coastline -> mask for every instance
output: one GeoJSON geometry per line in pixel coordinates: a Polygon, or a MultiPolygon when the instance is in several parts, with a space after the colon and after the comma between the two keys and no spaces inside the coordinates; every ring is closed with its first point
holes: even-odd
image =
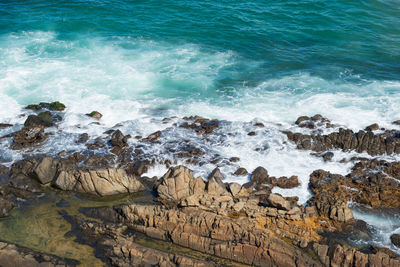
{"type": "MultiPolygon", "coordinates": [[[[166,118],[161,121],[169,126],[145,136],[132,136],[120,130],[124,122],[109,129],[100,137],[87,134],[69,134],[56,126],[62,121],[66,107],[61,102],[30,104],[24,125],[1,124],[2,129],[13,129],[0,138],[1,143],[21,156],[19,159],[0,165],[1,191],[1,216],[6,218],[16,213],[24,217],[23,209],[30,203],[34,206],[48,205],[58,219],[71,225],[70,231],[62,230],[65,235],[79,243],[94,248],[94,255],[105,264],[118,266],[163,264],[167,266],[208,266],[224,264],[230,266],[250,265],[259,266],[368,266],[399,266],[397,235],[393,233],[392,244],[381,246],[374,244],[374,228],[353,215],[354,207],[369,207],[376,212],[386,208],[390,214],[400,209],[400,163],[394,160],[377,159],[378,155],[392,156],[400,153],[400,139],[397,130],[380,128],[376,123],[359,132],[337,127],[321,115],[310,117],[302,116],[282,135],[288,137],[283,143],[324,162],[332,161],[336,157],[350,152],[358,156],[346,157],[338,162],[351,168],[346,174],[340,174],[316,168],[308,174],[307,183],[290,173],[280,177],[269,175],[267,165],[247,170],[239,165],[248,154],[223,158],[208,148],[228,139],[231,134],[223,128],[226,122],[196,116],[181,118],[166,118]],[[63,146],[63,138],[76,144],[76,150],[43,152],[44,147],[59,141],[58,148],[63,146]],[[210,171],[206,169],[204,176],[196,178],[190,167],[195,166],[200,169],[207,164],[215,167],[210,171]],[[299,191],[310,190],[307,196],[285,196],[278,193],[297,189],[299,191]],[[228,175],[238,177],[239,183],[228,180],[225,165],[234,171],[228,175]],[[150,176],[152,168],[163,170],[163,175],[150,176]],[[81,202],[83,206],[72,212],[69,207],[81,202]],[[111,201],[110,197],[124,196],[121,201],[111,201]],[[159,153],[170,153],[171,157],[164,157],[159,153]],[[137,140],[133,146],[129,139],[137,140]],[[199,140],[210,145],[201,145],[199,140]]],[[[23,239],[19,242],[4,241],[4,249],[0,250],[0,264],[6,266],[11,254],[23,264],[46,262],[50,265],[63,264],[69,266],[78,265],[77,259],[50,253],[25,248],[23,239]]],[[[250,139],[269,127],[260,122],[252,122],[245,135],[250,139]]],[[[93,112],[87,115],[93,117],[93,127],[101,122],[101,113],[93,112]]],[[[268,147],[257,146],[254,151],[268,150],[268,147]]]]}

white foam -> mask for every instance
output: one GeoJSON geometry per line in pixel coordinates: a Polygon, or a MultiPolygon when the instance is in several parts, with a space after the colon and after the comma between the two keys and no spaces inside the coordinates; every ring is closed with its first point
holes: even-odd
{"type": "MultiPolygon", "coordinates": [[[[249,176],[238,177],[231,174],[240,166],[250,171],[263,165],[273,177],[298,175],[302,186],[293,190],[273,189],[285,195],[299,195],[301,203],[311,195],[307,190],[309,175],[312,171],[321,168],[335,173],[346,174],[351,165],[339,163],[340,159],[353,155],[336,151],[334,161],[326,163],[320,158],[310,156],[308,151],[298,151],[280,131],[292,128],[292,123],[298,116],[319,113],[336,123],[357,130],[375,122],[389,128],[391,121],[396,120],[400,110],[400,81],[365,81],[355,77],[356,82],[349,82],[345,79],[327,80],[304,73],[269,79],[249,88],[247,81],[225,85],[221,80],[256,70],[260,63],[243,58],[231,51],[224,52],[207,50],[194,44],[171,44],[127,37],[93,38],[83,41],[60,40],[55,32],[24,32],[0,36],[0,105],[5,108],[0,109],[0,122],[22,123],[26,117],[18,117],[19,112],[30,113],[21,109],[24,105],[38,102],[59,100],[68,106],[60,127],[66,134],[50,137],[42,151],[78,150],[80,146],[75,144],[73,138],[79,133],[87,132],[91,137],[104,136],[103,132],[116,124],[126,134],[146,136],[155,131],[165,129],[163,142],[168,142],[173,146],[185,139],[190,139],[192,144],[210,153],[202,158],[204,166],[192,166],[196,174],[205,178],[216,165],[209,163],[218,154],[223,158],[240,157],[239,163],[219,162],[227,181],[248,182],[249,176]],[[162,124],[161,118],[171,116],[181,117],[195,115],[226,120],[210,141],[205,142],[195,133],[182,129],[168,128],[174,121],[169,124],[162,124]],[[84,115],[94,110],[101,112],[103,116],[98,125],[93,123],[97,121],[84,115]],[[267,127],[259,129],[252,126],[255,121],[263,122],[267,127]],[[246,135],[250,130],[257,130],[257,135],[253,137],[246,135]]],[[[175,159],[165,147],[155,145],[147,148],[146,153],[156,155],[163,159],[175,159]]],[[[20,153],[10,152],[3,143],[2,150],[10,160],[20,157],[20,153]]],[[[165,170],[161,165],[151,170],[148,174],[161,176],[165,170]]],[[[138,142],[132,138],[129,144],[134,145],[138,142]]],[[[183,159],[178,159],[178,163],[185,163],[183,159]]]]}

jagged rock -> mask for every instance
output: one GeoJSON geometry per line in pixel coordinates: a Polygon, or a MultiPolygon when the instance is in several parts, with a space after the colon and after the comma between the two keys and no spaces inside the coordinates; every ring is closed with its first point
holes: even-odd
{"type": "Polygon", "coordinates": [[[33,172],[35,176],[42,184],[46,184],[51,182],[54,178],[56,174],[57,170],[57,166],[58,162],[52,158],[50,157],[43,157],[38,163],[33,170],[33,172]]]}
{"type": "Polygon", "coordinates": [[[218,173],[214,175],[210,175],[210,177],[207,183],[207,190],[208,194],[213,195],[219,196],[230,195],[226,188],[225,184],[222,181],[220,177],[222,175],[216,175],[219,173],[217,172],[218,173]]]}
{"type": "Polygon", "coordinates": [[[111,140],[110,142],[112,146],[122,147],[127,146],[127,143],[128,137],[123,135],[121,131],[120,130],[116,130],[111,136],[111,140]]]}
{"type": "Polygon", "coordinates": [[[235,219],[219,215],[196,208],[186,208],[182,210],[151,205],[132,204],[120,206],[115,208],[123,222],[132,228],[151,237],[169,241],[175,244],[215,256],[254,266],[320,266],[320,264],[298,248],[297,248],[278,238],[273,234],[256,226],[254,221],[246,217],[235,219]]]}
{"type": "Polygon", "coordinates": [[[328,205],[341,205],[351,200],[358,203],[369,205],[374,208],[385,207],[390,207],[395,208],[400,207],[400,185],[392,178],[387,177],[387,174],[397,177],[396,164],[392,163],[361,161],[354,165],[350,174],[346,176],[331,173],[321,170],[314,171],[310,176],[309,186],[311,190],[316,195],[310,199],[310,203],[314,203],[318,202],[325,203],[331,203],[328,205]]]}
{"type": "Polygon", "coordinates": [[[268,177],[269,177],[268,173],[266,169],[260,166],[261,167],[258,167],[253,171],[250,180],[251,178],[251,181],[257,184],[263,184],[268,183],[268,177]]]}
{"type": "Polygon", "coordinates": [[[212,120],[204,118],[202,118],[198,116],[193,116],[189,117],[184,117],[183,119],[188,121],[191,120],[195,122],[191,124],[189,124],[186,122],[179,126],[188,129],[192,129],[196,131],[197,133],[202,134],[208,134],[212,133],[215,129],[219,127],[219,121],[217,120],[212,120]]]}
{"type": "Polygon", "coordinates": [[[121,169],[115,169],[111,168],[92,170],[85,171],[72,168],[73,169],[59,170],[56,178],[53,183],[54,186],[62,190],[70,191],[74,191],[102,196],[112,195],[126,193],[132,193],[145,190],[145,188],[139,180],[135,176],[127,174],[125,170],[121,169]]]}
{"type": "Polygon", "coordinates": [[[41,127],[41,126],[45,127],[49,127],[54,126],[54,122],[51,113],[48,111],[44,112],[42,112],[37,115],[29,115],[24,124],[25,127],[41,127]]]}
{"type": "Polygon", "coordinates": [[[228,185],[229,192],[231,193],[234,198],[236,198],[249,197],[251,192],[246,188],[237,183],[233,182],[228,185]]]}
{"type": "Polygon", "coordinates": [[[279,209],[287,210],[288,211],[292,209],[292,204],[287,200],[280,195],[278,194],[270,194],[268,197],[268,202],[270,205],[279,209]]]}
{"type": "Polygon", "coordinates": [[[14,138],[12,146],[11,145],[12,149],[17,150],[32,146],[42,142],[47,138],[47,136],[42,134],[44,130],[44,127],[38,127],[34,126],[36,127],[26,127],[22,128],[19,132],[14,133],[14,138]]]}
{"type": "Polygon", "coordinates": [[[152,163],[150,161],[146,160],[137,160],[139,161],[135,161],[132,167],[129,171],[138,176],[140,176],[147,172],[150,165],[151,167],[152,163]]]}
{"type": "Polygon", "coordinates": [[[318,152],[327,151],[333,149],[340,149],[345,152],[353,150],[359,153],[366,152],[372,156],[376,155],[387,154],[400,153],[400,139],[395,130],[387,130],[383,133],[375,134],[371,131],[366,132],[361,130],[356,133],[349,129],[339,128],[339,131],[324,135],[314,133],[310,135],[306,134],[287,132],[289,131],[284,132],[287,136],[289,140],[293,141],[297,146],[298,149],[312,150],[318,152]]]}
{"type": "Polygon", "coordinates": [[[173,201],[178,202],[184,198],[188,197],[192,195],[204,194],[205,184],[201,177],[194,178],[193,173],[191,170],[183,166],[178,166],[176,167],[171,167],[163,177],[161,178],[160,183],[156,189],[158,194],[161,199],[173,201]]]}
{"type": "Polygon", "coordinates": [[[161,131],[157,131],[151,134],[146,138],[144,140],[152,142],[156,141],[162,134],[161,131]]]}
{"type": "Polygon", "coordinates": [[[291,188],[298,187],[300,184],[297,176],[292,176],[288,178],[286,177],[282,177],[278,178],[276,183],[278,187],[283,188],[291,188]]]}
{"type": "Polygon", "coordinates": [[[208,180],[211,180],[209,179],[215,178],[220,180],[224,180],[225,177],[223,175],[218,167],[214,169],[208,177],[208,180]]]}

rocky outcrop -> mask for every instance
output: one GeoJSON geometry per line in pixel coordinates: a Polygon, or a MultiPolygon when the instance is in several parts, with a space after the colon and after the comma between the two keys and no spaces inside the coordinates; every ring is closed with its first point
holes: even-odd
{"type": "Polygon", "coordinates": [[[86,170],[74,170],[76,169],[68,170],[59,170],[57,175],[53,183],[54,186],[62,190],[79,192],[99,195],[100,196],[105,196],[126,193],[133,193],[145,190],[145,188],[141,182],[134,175],[128,175],[124,169],[104,168],[106,169],[86,170]]]}
{"type": "Polygon", "coordinates": [[[183,119],[187,121],[192,121],[192,123],[185,122],[179,126],[187,129],[192,129],[196,131],[197,133],[202,134],[209,134],[219,127],[219,121],[217,120],[212,120],[204,118],[197,116],[192,116],[190,117],[184,117],[183,119]]]}
{"type": "Polygon", "coordinates": [[[391,266],[396,267],[400,266],[400,262],[396,259],[391,259],[387,253],[378,252],[375,254],[366,254],[359,251],[353,248],[346,248],[339,245],[335,245],[330,247],[326,245],[323,245],[316,243],[313,244],[313,249],[323,264],[323,265],[328,267],[331,266],[346,267],[344,266],[365,267],[369,266],[382,267],[391,266]]]}
{"type": "Polygon", "coordinates": [[[136,204],[117,207],[117,211],[121,216],[126,224],[136,230],[144,233],[150,237],[170,241],[178,245],[216,256],[255,266],[320,266],[320,264],[302,252],[297,248],[292,246],[268,232],[257,227],[255,223],[245,218],[235,220],[228,217],[197,209],[189,208],[182,210],[172,209],[168,209],[161,206],[147,205],[136,205],[136,204]]]}
{"type": "Polygon", "coordinates": [[[36,145],[46,140],[47,136],[44,132],[44,127],[42,126],[34,126],[32,127],[25,127],[23,128],[19,131],[12,134],[11,136],[14,136],[13,142],[11,146],[12,149],[17,150],[23,149],[29,147],[36,145]]]}
{"type": "Polygon", "coordinates": [[[400,186],[398,182],[386,176],[381,175],[377,172],[362,171],[355,168],[353,168],[353,172],[345,176],[334,174],[321,170],[314,171],[310,176],[309,188],[316,194],[310,201],[315,202],[321,201],[333,203],[338,201],[342,202],[353,201],[359,203],[368,205],[374,208],[385,207],[397,208],[400,207],[400,186]]]}
{"type": "Polygon", "coordinates": [[[33,171],[34,176],[41,182],[39,183],[45,184],[50,183],[54,178],[56,174],[57,170],[58,161],[54,159],[51,157],[45,157],[41,159],[40,160],[34,168],[33,171]]]}
{"type": "MultiPolygon", "coordinates": [[[[356,133],[349,129],[340,128],[338,132],[334,132],[329,134],[322,134],[318,133],[309,134],[293,133],[288,131],[284,132],[287,136],[289,140],[293,141],[297,146],[298,149],[312,150],[317,152],[321,152],[333,149],[340,149],[346,152],[347,151],[353,150],[359,153],[365,152],[371,155],[394,154],[400,153],[400,141],[399,134],[394,130],[387,130],[382,133],[373,133],[377,126],[367,127],[366,131],[361,130],[356,133]]],[[[302,125],[303,121],[298,124],[302,125]]]]}
{"type": "Polygon", "coordinates": [[[182,166],[177,166],[179,167],[170,168],[166,174],[162,177],[159,185],[157,188],[157,193],[161,199],[173,201],[178,202],[187,197],[194,195],[199,195],[204,193],[205,184],[201,177],[194,178],[192,171],[182,166]]]}
{"type": "Polygon", "coordinates": [[[56,102],[41,102],[38,104],[32,104],[27,106],[26,109],[39,110],[43,109],[47,109],[55,111],[65,111],[63,110],[67,107],[64,104],[58,101],[54,101],[56,102]]]}

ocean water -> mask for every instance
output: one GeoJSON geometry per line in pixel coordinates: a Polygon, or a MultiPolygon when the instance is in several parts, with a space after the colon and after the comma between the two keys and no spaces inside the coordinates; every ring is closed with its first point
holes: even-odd
{"type": "MultiPolygon", "coordinates": [[[[226,177],[226,181],[247,182],[249,178],[231,175],[240,166],[251,171],[258,166],[263,166],[274,176],[298,175],[302,185],[292,190],[273,189],[285,195],[298,195],[302,204],[311,196],[307,186],[310,172],[319,168],[346,175],[351,165],[338,162],[344,158],[349,158],[355,154],[336,151],[333,161],[327,163],[305,151],[298,151],[280,131],[285,130],[302,131],[292,125],[298,116],[320,113],[337,125],[357,130],[376,122],[381,126],[396,128],[390,123],[400,118],[400,8],[397,0],[327,1],[318,0],[272,1],[255,0],[251,1],[196,1],[192,0],[172,1],[73,0],[65,1],[35,0],[20,1],[0,0],[0,122],[17,124],[13,128],[0,130],[1,136],[19,128],[29,112],[23,109],[25,105],[42,101],[60,101],[68,105],[59,129],[49,129],[59,133],[47,141],[40,152],[57,153],[63,150],[74,151],[84,148],[74,142],[78,134],[86,132],[92,137],[101,136],[106,129],[120,123],[118,127],[126,134],[145,136],[157,130],[163,130],[162,141],[173,147],[183,139],[190,139],[192,144],[209,152],[203,158],[204,166],[190,166],[198,176],[206,177],[216,165],[209,163],[215,154],[223,158],[240,157],[238,164],[222,161],[219,165],[226,177]],[[221,126],[208,142],[193,133],[171,127],[180,117],[198,115],[222,120],[221,126]],[[93,125],[93,120],[83,114],[96,110],[104,114],[99,125],[93,125]],[[254,122],[262,122],[267,127],[257,130],[257,136],[250,137],[246,134],[253,129],[254,122]],[[178,117],[167,124],[162,123],[162,117],[178,117]]],[[[5,165],[22,158],[22,153],[8,150],[10,140],[0,143],[0,161],[5,165]]],[[[164,146],[149,147],[147,152],[156,154],[163,159],[173,159],[164,146]]],[[[158,164],[147,175],[162,175],[166,169],[158,164]]],[[[395,157],[383,156],[386,160],[400,160],[395,157]]],[[[132,139],[129,143],[134,146],[137,141],[132,139]]]]}

